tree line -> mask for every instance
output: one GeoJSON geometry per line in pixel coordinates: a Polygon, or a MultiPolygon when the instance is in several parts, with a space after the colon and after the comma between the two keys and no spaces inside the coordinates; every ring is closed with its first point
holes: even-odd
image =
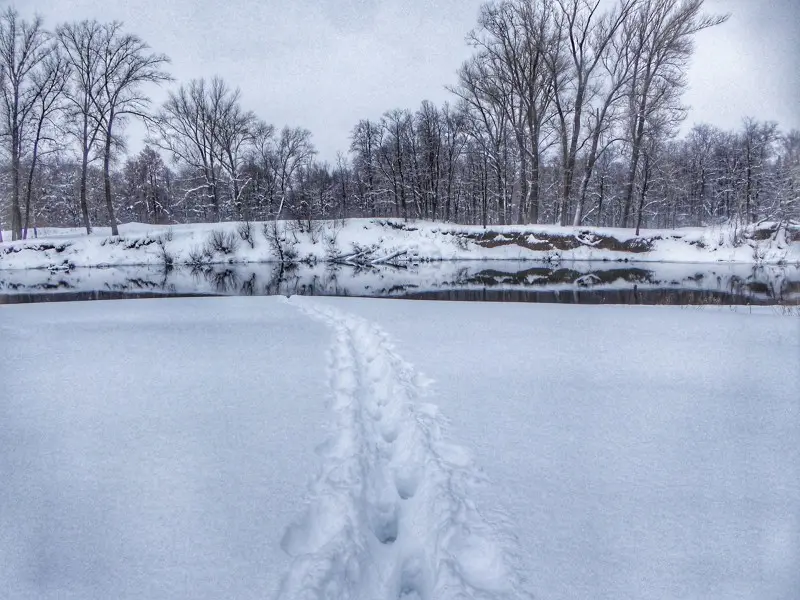
{"type": "Polygon", "coordinates": [[[631,227],[670,227],[707,224],[736,218],[742,222],[797,218],[800,211],[800,131],[782,132],[775,123],[746,118],[736,132],[701,124],[678,136],[688,109],[680,103],[696,32],[722,24],[727,16],[703,14],[703,0],[618,0],[608,7],[599,0],[502,0],[483,4],[475,29],[466,35],[474,53],[457,71],[451,100],[439,106],[424,100],[417,110],[393,109],[374,120],[362,119],[352,128],[349,147],[332,164],[318,160],[310,131],[300,127],[276,128],[245,108],[239,91],[219,77],[180,83],[161,106],[153,106],[148,86],[171,82],[168,59],[116,22],[81,21],[46,30],[40,17],[27,21],[11,8],[0,14],[0,109],[3,156],[0,218],[18,240],[38,226],[91,226],[133,221],[160,223],[291,218],[301,220],[364,216],[432,219],[471,224],[545,223],[631,227]],[[143,120],[147,129],[144,149],[133,157],[125,154],[124,126],[133,119],[143,120]]]}

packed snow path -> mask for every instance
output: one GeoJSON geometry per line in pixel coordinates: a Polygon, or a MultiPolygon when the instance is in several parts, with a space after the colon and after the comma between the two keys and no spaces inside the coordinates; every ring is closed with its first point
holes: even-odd
{"type": "Polygon", "coordinates": [[[281,587],[280,599],[417,599],[530,598],[516,566],[515,542],[501,510],[483,512],[470,501],[470,488],[484,482],[466,450],[443,439],[443,418],[434,406],[420,401],[427,383],[394,352],[386,334],[376,325],[296,297],[290,301],[314,318],[321,319],[335,331],[335,341],[328,355],[333,418],[329,439],[319,448],[323,463],[311,490],[309,502],[304,514],[287,531],[281,545],[295,560],[281,587]]]}

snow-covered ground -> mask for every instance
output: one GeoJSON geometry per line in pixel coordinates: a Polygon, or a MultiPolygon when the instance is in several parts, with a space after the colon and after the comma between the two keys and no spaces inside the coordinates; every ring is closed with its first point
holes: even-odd
{"type": "Polygon", "coordinates": [[[155,301],[78,303],[49,306],[4,307],[0,312],[0,382],[0,598],[11,600],[240,598],[259,600],[269,596],[291,561],[278,545],[287,523],[294,517],[316,463],[314,448],[326,423],[324,363],[316,349],[325,347],[329,333],[285,304],[233,298],[223,302],[155,301]]]}
{"type": "Polygon", "coordinates": [[[512,517],[534,596],[544,599],[654,599],[675,598],[791,600],[800,590],[800,429],[800,318],[775,316],[770,312],[738,313],[723,309],[451,303],[332,299],[312,299],[377,323],[395,340],[397,354],[409,358],[434,381],[435,401],[492,483],[473,496],[478,507],[503,506],[512,517]]]}
{"type": "Polygon", "coordinates": [[[296,297],[174,299],[0,307],[3,394],[0,398],[0,577],[9,598],[423,598],[655,599],[674,598],[793,600],[800,589],[800,320],[759,309],[745,313],[723,309],[451,303],[296,297]]]}
{"type": "Polygon", "coordinates": [[[242,224],[232,223],[156,226],[132,223],[120,226],[120,237],[110,237],[108,228],[98,228],[88,237],[79,229],[43,229],[38,239],[0,244],[0,269],[51,268],[146,265],[205,263],[221,264],[290,261],[376,264],[447,260],[547,260],[682,262],[708,263],[724,262],[800,264],[800,228],[794,226],[788,230],[769,223],[738,229],[728,226],[666,230],[643,230],[637,238],[631,229],[547,226],[495,226],[487,228],[440,223],[377,219],[353,219],[345,221],[313,222],[310,227],[295,222],[255,223],[244,237],[238,232],[242,224]]]}

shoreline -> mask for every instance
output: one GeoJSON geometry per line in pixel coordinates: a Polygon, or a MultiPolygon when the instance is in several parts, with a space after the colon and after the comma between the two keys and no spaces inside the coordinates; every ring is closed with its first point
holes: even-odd
{"type": "Polygon", "coordinates": [[[40,269],[63,270],[78,268],[153,267],[271,264],[309,264],[325,263],[364,267],[416,264],[426,262],[478,261],[601,262],[640,263],[790,265],[800,264],[800,225],[782,226],[769,222],[737,229],[728,225],[668,230],[649,229],[635,236],[633,230],[614,228],[504,225],[488,227],[393,219],[351,219],[344,221],[225,222],[184,225],[149,225],[133,223],[120,226],[120,236],[105,235],[106,228],[97,228],[90,237],[77,228],[47,228],[42,238],[0,243],[0,270],[40,269]]]}

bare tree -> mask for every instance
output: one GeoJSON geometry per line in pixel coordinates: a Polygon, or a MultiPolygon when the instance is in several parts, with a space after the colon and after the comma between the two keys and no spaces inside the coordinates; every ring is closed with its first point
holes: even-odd
{"type": "Polygon", "coordinates": [[[793,220],[800,224],[800,130],[793,129],[781,137],[779,151],[780,155],[778,182],[778,200],[775,210],[775,217],[787,221],[793,220]]]}
{"type": "Polygon", "coordinates": [[[226,158],[225,145],[232,152],[237,151],[242,130],[241,126],[233,127],[230,123],[235,119],[239,119],[243,114],[239,106],[240,92],[229,88],[221,78],[214,77],[209,86],[204,79],[192,80],[188,86],[180,86],[177,92],[171,92],[156,121],[148,141],[158,147],[171,153],[174,161],[191,167],[201,178],[203,184],[191,191],[205,190],[206,198],[211,201],[214,217],[218,222],[221,218],[221,192],[219,182],[226,160],[231,161],[233,156],[226,158]]]}
{"type": "Polygon", "coordinates": [[[247,146],[253,141],[254,131],[257,120],[253,112],[242,110],[241,106],[237,103],[225,105],[218,131],[218,143],[220,155],[220,163],[223,169],[227,174],[231,189],[232,202],[238,219],[242,217],[241,195],[248,181],[242,181],[241,170],[246,153],[247,146]]]}
{"type": "Polygon", "coordinates": [[[293,128],[284,127],[277,142],[274,165],[277,188],[279,195],[279,205],[275,216],[276,220],[280,219],[283,210],[295,175],[300,168],[308,165],[316,152],[311,141],[311,132],[305,129],[297,127],[293,128]]]}
{"type": "MultiPolygon", "coordinates": [[[[464,63],[459,71],[459,85],[451,90],[460,97],[468,108],[469,125],[468,130],[471,137],[482,150],[486,162],[491,162],[496,182],[499,213],[503,216],[505,212],[504,195],[508,167],[507,148],[512,126],[508,111],[504,106],[500,91],[493,83],[493,72],[486,51],[479,53],[470,60],[464,63]]],[[[482,195],[482,223],[486,227],[488,219],[488,196],[487,181],[483,181],[482,195]]]]}
{"type": "Polygon", "coordinates": [[[584,169],[580,191],[577,199],[573,226],[579,226],[583,219],[587,192],[598,158],[621,138],[613,132],[619,119],[626,88],[632,75],[632,63],[630,54],[624,50],[624,38],[621,27],[617,27],[616,33],[609,41],[601,58],[602,67],[602,75],[595,80],[593,94],[596,101],[589,106],[586,124],[589,149],[584,161],[584,169]]]}
{"type": "MultiPolygon", "coordinates": [[[[552,0],[533,3],[525,0],[515,0],[484,4],[479,19],[480,30],[469,33],[468,41],[479,50],[478,57],[482,57],[484,72],[477,83],[463,67],[460,72],[461,88],[466,90],[469,86],[482,88],[484,98],[504,112],[504,118],[511,126],[518,150],[520,193],[518,222],[537,222],[539,217],[540,172],[544,127],[548,119],[554,91],[554,71],[548,67],[546,58],[555,40],[554,6],[552,0]]],[[[472,108],[480,111],[473,100],[472,108]]],[[[455,90],[462,98],[469,98],[455,90]]]]}
{"type": "Polygon", "coordinates": [[[765,182],[765,174],[767,163],[773,153],[774,147],[779,138],[777,123],[773,122],[767,122],[761,123],[751,117],[744,118],[742,137],[742,151],[744,188],[740,202],[739,213],[747,222],[752,222],[757,220],[765,182]]]}
{"type": "Polygon", "coordinates": [[[137,156],[130,158],[125,162],[121,192],[124,203],[124,213],[128,219],[141,221],[155,224],[164,223],[174,218],[172,198],[172,175],[158,152],[149,146],[145,147],[137,156]]]}
{"type": "Polygon", "coordinates": [[[346,155],[342,152],[338,152],[336,158],[336,165],[335,178],[340,188],[340,209],[339,214],[342,219],[347,217],[351,172],[346,155]]]}
{"type": "MultiPolygon", "coordinates": [[[[628,141],[631,152],[625,189],[623,209],[620,219],[620,226],[627,226],[630,215],[637,171],[643,142],[654,116],[667,110],[679,113],[683,111],[676,101],[685,85],[685,72],[687,63],[693,51],[693,37],[699,31],[725,22],[729,15],[705,15],[701,13],[704,0],[643,0],[625,25],[626,51],[630,53],[633,66],[633,74],[628,85],[629,119],[628,141]]],[[[676,114],[674,118],[683,118],[676,114]]]]}
{"type": "Polygon", "coordinates": [[[442,116],[438,107],[426,99],[412,119],[417,123],[415,151],[412,161],[416,166],[415,170],[416,178],[416,197],[421,200],[421,211],[423,218],[435,217],[440,203],[441,189],[442,149],[442,116]]]}
{"type": "Polygon", "coordinates": [[[251,165],[251,172],[255,175],[254,192],[254,197],[257,204],[256,211],[261,215],[265,216],[271,213],[277,195],[277,182],[275,176],[275,168],[276,158],[274,150],[275,144],[275,127],[262,121],[257,121],[253,124],[252,137],[249,152],[249,161],[251,165]]]}
{"type": "Polygon", "coordinates": [[[457,208],[457,204],[454,200],[454,193],[457,186],[458,167],[467,141],[467,121],[463,104],[458,108],[454,109],[446,102],[442,109],[442,117],[443,125],[442,129],[445,178],[445,200],[444,219],[448,222],[451,218],[451,208],[457,208]]]}
{"type": "Polygon", "coordinates": [[[55,121],[55,117],[63,108],[63,97],[69,78],[70,72],[69,67],[57,47],[51,47],[48,55],[33,76],[33,85],[35,102],[32,114],[33,118],[32,137],[25,197],[25,213],[22,239],[27,238],[30,223],[32,208],[33,182],[40,155],[42,143],[48,141],[51,147],[59,147],[54,137],[58,130],[55,121]],[[45,138],[46,131],[50,132],[50,138],[45,138]]]}
{"type": "Polygon", "coordinates": [[[597,73],[618,30],[628,17],[639,0],[619,0],[618,5],[607,13],[599,13],[600,0],[556,0],[559,39],[548,56],[548,62],[553,72],[554,100],[561,139],[561,162],[562,176],[560,202],[558,211],[559,223],[566,226],[568,217],[567,210],[572,191],[574,175],[579,151],[586,141],[582,135],[584,112],[595,94],[594,84],[597,73]]]}
{"type": "Polygon", "coordinates": [[[396,209],[396,215],[408,219],[407,181],[409,166],[406,160],[406,149],[412,117],[408,110],[394,109],[384,113],[380,123],[382,143],[379,150],[379,155],[382,159],[381,165],[386,175],[390,178],[396,209]]]}
{"type": "Polygon", "coordinates": [[[103,136],[103,174],[105,199],[113,236],[119,234],[113,206],[110,171],[113,142],[117,124],[129,117],[149,118],[146,112],[150,104],[150,99],[141,89],[143,84],[167,82],[172,78],[162,69],[170,61],[164,54],[149,53],[149,46],[136,35],[123,33],[121,23],[116,21],[102,26],[97,42],[99,46],[99,74],[96,85],[87,89],[94,108],[93,116],[97,121],[103,136]]]}
{"type": "Polygon", "coordinates": [[[102,114],[107,108],[96,102],[102,82],[103,68],[103,58],[101,51],[104,34],[104,27],[96,21],[85,21],[62,25],[57,28],[56,34],[66,60],[71,69],[72,80],[66,91],[69,109],[70,132],[78,142],[81,162],[81,170],[79,199],[83,223],[88,235],[92,230],[87,199],[88,168],[101,137],[102,114]]]}
{"type": "Polygon", "coordinates": [[[0,16],[0,100],[2,104],[3,134],[6,139],[11,159],[12,200],[11,205],[12,223],[11,221],[12,240],[20,239],[22,235],[21,188],[21,159],[26,150],[26,134],[31,122],[40,92],[35,80],[36,70],[46,58],[49,51],[48,43],[49,37],[42,27],[42,19],[36,16],[32,22],[21,20],[16,10],[8,8],[0,16]]]}
{"type": "Polygon", "coordinates": [[[351,133],[350,152],[356,155],[352,165],[356,172],[356,177],[363,189],[362,196],[362,203],[369,206],[371,216],[376,217],[377,193],[377,157],[380,134],[380,128],[378,124],[368,120],[360,120],[351,133]]]}

